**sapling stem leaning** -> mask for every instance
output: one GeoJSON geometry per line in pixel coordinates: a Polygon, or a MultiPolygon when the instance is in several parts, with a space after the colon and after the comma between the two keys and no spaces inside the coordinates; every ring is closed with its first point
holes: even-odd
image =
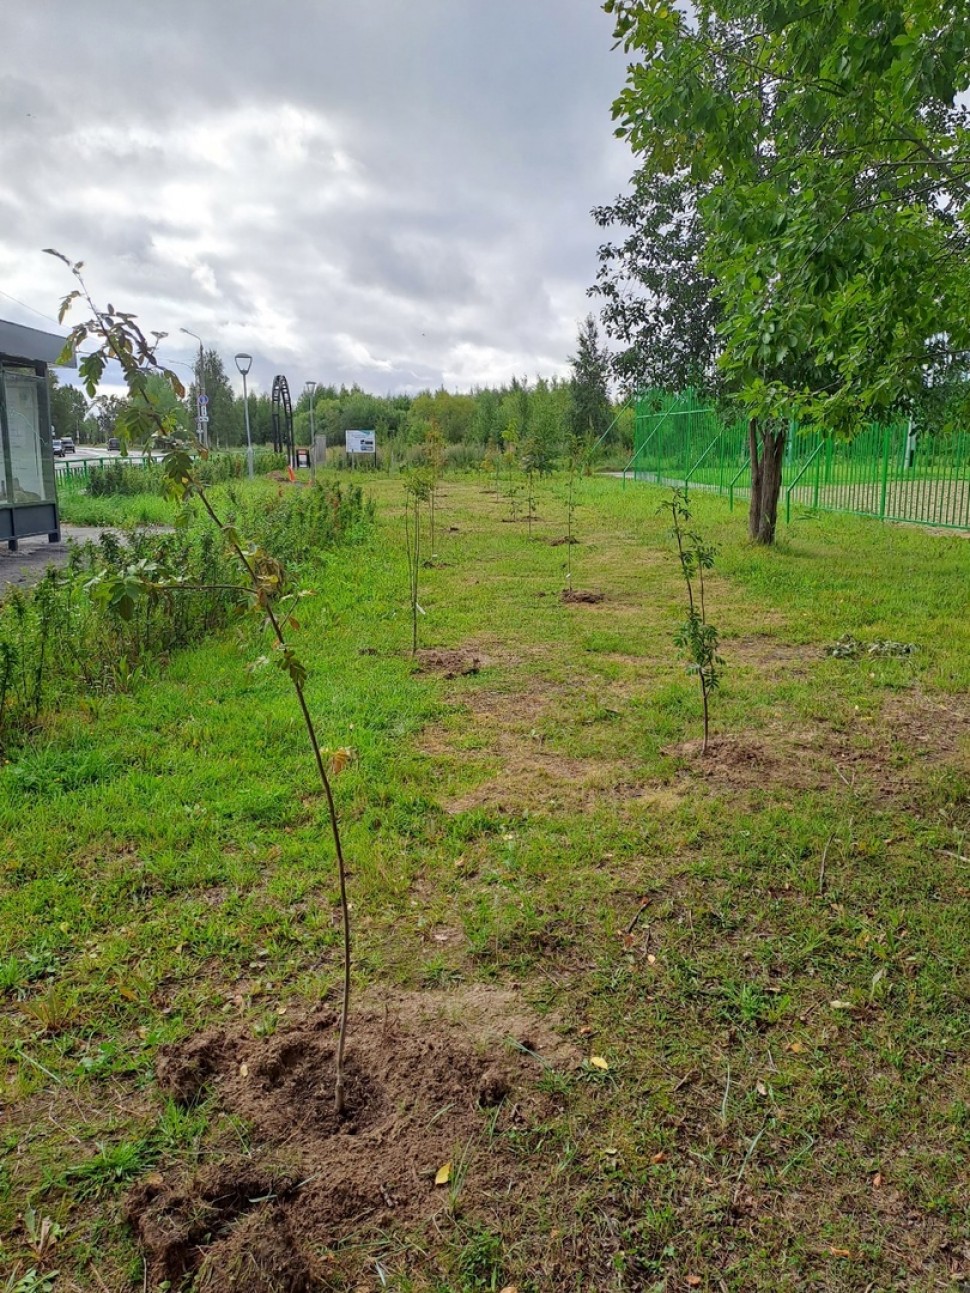
{"type": "MultiPolygon", "coordinates": [[[[288,642],[284,625],[295,624],[288,612],[280,613],[286,590],[282,568],[265,553],[245,548],[238,533],[218,516],[186,450],[174,450],[163,455],[163,466],[172,495],[182,500],[194,495],[235,556],[248,581],[247,591],[274,634],[279,654],[278,664],[290,679],[303,718],[325,800],[335,850],[343,931],[343,977],[341,1011],[335,1068],[335,1106],[338,1117],[344,1115],[346,1104],[344,1065],[350,999],[352,952],[346,865],[337,810],[330,779],[305,692],[307,672],[288,642]]],[[[171,431],[167,417],[158,407],[146,382],[150,375],[163,375],[179,399],[185,391],[177,376],[158,362],[153,347],[129,313],[97,310],[82,275],[82,262],[72,263],[58,251],[49,252],[69,267],[80,287],[65,297],[59,314],[62,321],[75,299],[84,299],[90,311],[90,320],[72,328],[64,352],[74,351],[89,338],[100,338],[100,346],[81,361],[80,374],[92,399],[109,359],[117,360],[123,370],[130,398],[123,429],[148,442],[171,431]]],[[[162,334],[153,334],[156,345],[162,334]]],[[[199,445],[203,457],[208,452],[199,445]]]]}

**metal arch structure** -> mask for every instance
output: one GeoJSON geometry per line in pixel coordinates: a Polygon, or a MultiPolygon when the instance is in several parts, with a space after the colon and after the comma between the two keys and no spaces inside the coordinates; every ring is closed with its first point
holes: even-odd
{"type": "Polygon", "coordinates": [[[272,403],[272,424],[273,446],[275,452],[285,452],[290,466],[295,466],[295,454],[292,406],[287,378],[283,375],[276,375],[273,380],[271,399],[272,403]]]}

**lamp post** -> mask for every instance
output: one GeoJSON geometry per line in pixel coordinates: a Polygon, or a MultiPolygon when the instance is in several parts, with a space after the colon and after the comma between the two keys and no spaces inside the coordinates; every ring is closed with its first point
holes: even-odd
{"type": "Polygon", "coordinates": [[[235,356],[235,362],[238,370],[242,376],[243,383],[244,413],[247,442],[247,470],[249,478],[253,479],[254,471],[253,449],[251,438],[247,386],[246,378],[252,363],[252,355],[241,353],[235,356]]]}
{"type": "Polygon", "coordinates": [[[204,351],[202,338],[185,327],[181,327],[180,331],[196,339],[199,343],[199,364],[197,402],[197,432],[199,441],[204,447],[208,448],[208,414],[204,375],[204,351]]]}
{"type": "Polygon", "coordinates": [[[317,383],[313,380],[307,380],[305,383],[305,389],[309,398],[310,432],[310,457],[311,479],[315,480],[315,458],[316,454],[315,441],[314,398],[314,393],[317,383]]]}

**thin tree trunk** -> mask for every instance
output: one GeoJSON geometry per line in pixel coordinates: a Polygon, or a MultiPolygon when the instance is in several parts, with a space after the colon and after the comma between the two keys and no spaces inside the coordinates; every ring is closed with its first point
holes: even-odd
{"type": "Polygon", "coordinates": [[[776,431],[760,426],[757,419],[750,419],[748,426],[752,484],[748,527],[751,541],[764,545],[774,544],[782,477],[783,455],[786,436],[784,427],[776,431]]]}

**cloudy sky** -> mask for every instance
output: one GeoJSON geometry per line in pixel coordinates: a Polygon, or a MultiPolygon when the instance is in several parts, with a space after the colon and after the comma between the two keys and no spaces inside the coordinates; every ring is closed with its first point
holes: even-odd
{"type": "Polygon", "coordinates": [[[611,21],[595,0],[239,0],[93,1],[36,0],[5,27],[0,57],[0,317],[42,328],[70,284],[65,266],[40,253],[48,245],[84,262],[96,297],[137,313],[144,326],[170,333],[161,352],[171,361],[191,363],[195,343],[178,329],[187,326],[220,351],[230,371],[235,351],[251,351],[257,387],[283,371],[296,392],[308,377],[382,392],[471,385],[564,371],[595,272],[598,233],[588,209],[620,192],[633,168],[626,148],[613,138],[610,105],[625,76],[624,54],[613,49],[611,21]]]}

